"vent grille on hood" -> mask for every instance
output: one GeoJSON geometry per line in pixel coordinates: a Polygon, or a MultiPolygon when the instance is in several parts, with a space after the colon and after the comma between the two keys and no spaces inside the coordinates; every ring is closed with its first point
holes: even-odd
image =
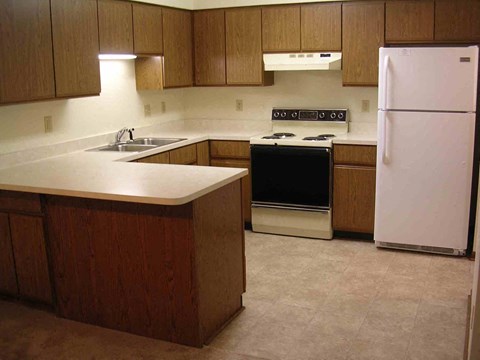
{"type": "Polygon", "coordinates": [[[334,53],[307,53],[273,54],[264,54],[263,57],[266,71],[316,70],[341,70],[341,52],[336,52],[334,53]]]}

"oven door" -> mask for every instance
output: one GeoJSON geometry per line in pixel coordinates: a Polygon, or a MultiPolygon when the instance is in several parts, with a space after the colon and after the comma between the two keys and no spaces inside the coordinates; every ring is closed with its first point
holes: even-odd
{"type": "Polygon", "coordinates": [[[321,210],[330,209],[331,201],[331,148],[255,145],[251,145],[252,193],[252,205],[257,206],[321,210]]]}

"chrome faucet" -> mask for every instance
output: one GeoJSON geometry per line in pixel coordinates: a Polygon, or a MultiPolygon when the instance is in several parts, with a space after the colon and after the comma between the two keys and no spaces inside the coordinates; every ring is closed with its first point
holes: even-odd
{"type": "Polygon", "coordinates": [[[133,131],[136,129],[132,128],[127,128],[125,127],[123,128],[117,132],[116,137],[116,143],[118,143],[122,142],[122,138],[127,131],[129,134],[129,140],[132,141],[133,141],[133,131]]]}

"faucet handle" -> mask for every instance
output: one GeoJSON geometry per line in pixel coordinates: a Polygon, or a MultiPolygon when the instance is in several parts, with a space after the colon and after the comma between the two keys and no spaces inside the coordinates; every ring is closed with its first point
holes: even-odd
{"type": "Polygon", "coordinates": [[[129,133],[129,137],[130,141],[133,141],[134,137],[133,139],[133,132],[135,129],[133,128],[128,129],[127,130],[129,133]]]}

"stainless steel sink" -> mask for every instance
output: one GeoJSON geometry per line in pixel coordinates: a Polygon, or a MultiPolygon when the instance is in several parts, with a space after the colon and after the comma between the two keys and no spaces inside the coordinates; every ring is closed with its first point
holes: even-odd
{"type": "Polygon", "coordinates": [[[184,140],[187,140],[184,138],[139,138],[132,141],[115,144],[107,145],[87,150],[88,151],[105,151],[128,152],[139,152],[163,146],[184,140]]]}
{"type": "Polygon", "coordinates": [[[108,151],[129,152],[139,152],[144,151],[155,148],[158,146],[156,145],[145,145],[129,143],[124,143],[120,144],[116,144],[104,146],[99,148],[91,149],[89,150],[96,151],[108,151]]]}
{"type": "Polygon", "coordinates": [[[162,146],[170,144],[184,140],[187,140],[184,138],[152,138],[148,137],[150,138],[138,138],[132,141],[131,143],[136,144],[153,145],[158,146],[162,146]]]}

